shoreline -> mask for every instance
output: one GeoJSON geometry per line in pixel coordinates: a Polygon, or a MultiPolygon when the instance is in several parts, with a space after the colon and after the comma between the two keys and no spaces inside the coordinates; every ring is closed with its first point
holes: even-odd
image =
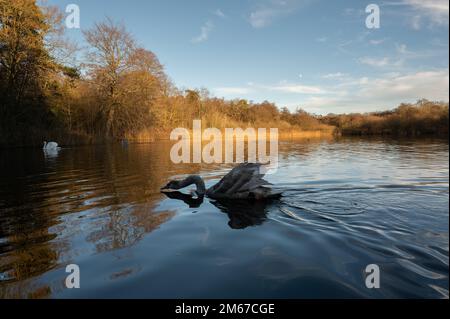
{"type": "MultiPolygon", "coordinates": [[[[307,130],[285,129],[278,129],[278,139],[305,139],[312,138],[333,137],[338,135],[335,129],[325,130],[307,130]]],[[[163,131],[151,132],[147,130],[140,133],[134,135],[130,135],[126,136],[127,140],[134,143],[145,143],[158,141],[165,140],[170,141],[170,137],[171,131],[163,131]]],[[[266,131],[266,138],[268,142],[270,138],[270,131],[266,131]]],[[[188,129],[190,136],[193,136],[193,129],[188,129]]],[[[225,134],[225,129],[220,129],[223,137],[225,134]]],[[[208,141],[211,139],[206,139],[202,137],[202,141],[208,141]]]]}
{"type": "MultiPolygon", "coordinates": [[[[428,139],[449,140],[448,134],[419,134],[415,135],[401,134],[345,134],[336,129],[332,131],[314,130],[280,130],[278,136],[278,141],[307,141],[314,140],[347,138],[380,139],[393,139],[397,140],[418,139],[428,139]]],[[[55,140],[61,147],[76,147],[100,145],[112,145],[121,143],[121,139],[115,139],[98,136],[88,136],[76,133],[66,134],[59,133],[57,134],[49,134],[46,136],[54,136],[57,138],[49,138],[48,141],[55,140]]],[[[127,136],[125,138],[129,144],[148,144],[158,142],[170,142],[170,130],[159,130],[151,131],[147,130],[145,132],[127,136]]],[[[36,139],[29,143],[14,143],[16,145],[0,144],[0,150],[30,148],[42,148],[41,142],[36,139]]],[[[207,144],[210,140],[202,138],[202,143],[207,144]]],[[[269,140],[269,134],[267,134],[267,143],[269,140]]],[[[192,130],[188,130],[191,135],[192,137],[192,130]]],[[[171,142],[176,142],[176,139],[171,142]]]]}

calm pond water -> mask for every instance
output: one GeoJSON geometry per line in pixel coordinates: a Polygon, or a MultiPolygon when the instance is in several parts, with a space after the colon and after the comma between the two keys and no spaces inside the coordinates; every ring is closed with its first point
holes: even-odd
{"type": "Polygon", "coordinates": [[[427,140],[338,139],[301,142],[280,142],[279,170],[266,178],[286,195],[280,200],[269,205],[225,205],[206,199],[202,202],[174,200],[160,193],[158,189],[170,179],[193,173],[204,175],[209,187],[231,168],[225,165],[173,165],[169,159],[170,144],[166,142],[137,145],[64,148],[57,154],[46,156],[38,149],[0,150],[0,297],[63,298],[178,298],[254,297],[281,298],[367,298],[448,298],[449,244],[449,150],[447,141],[427,140]],[[381,289],[368,289],[365,285],[365,266],[377,263],[381,272],[381,289]],[[81,272],[81,289],[65,288],[66,264],[78,264],[81,272]]]}

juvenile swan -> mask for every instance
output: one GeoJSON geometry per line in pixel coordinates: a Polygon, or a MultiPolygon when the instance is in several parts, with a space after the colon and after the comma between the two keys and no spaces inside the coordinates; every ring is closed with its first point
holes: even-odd
{"type": "Polygon", "coordinates": [[[161,191],[176,190],[181,189],[190,185],[195,184],[197,189],[196,190],[197,196],[207,196],[213,199],[252,199],[259,200],[280,198],[282,192],[274,192],[268,185],[272,185],[263,179],[264,173],[261,173],[261,163],[244,163],[235,167],[216,184],[208,189],[205,188],[205,184],[202,178],[196,175],[192,175],[181,181],[171,181],[165,186],[161,188],[161,191]]]}

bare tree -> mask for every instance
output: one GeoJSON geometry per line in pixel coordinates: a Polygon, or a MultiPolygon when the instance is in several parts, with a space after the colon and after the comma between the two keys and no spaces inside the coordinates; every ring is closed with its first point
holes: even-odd
{"type": "Polygon", "coordinates": [[[114,135],[114,118],[116,109],[120,107],[118,104],[118,90],[119,80],[125,73],[131,69],[131,58],[135,52],[136,46],[134,39],[126,30],[122,24],[118,24],[109,18],[104,22],[98,23],[90,30],[84,32],[86,40],[91,47],[87,55],[87,66],[89,70],[89,75],[92,81],[99,89],[103,97],[103,108],[106,118],[106,134],[110,135],[114,135]]]}

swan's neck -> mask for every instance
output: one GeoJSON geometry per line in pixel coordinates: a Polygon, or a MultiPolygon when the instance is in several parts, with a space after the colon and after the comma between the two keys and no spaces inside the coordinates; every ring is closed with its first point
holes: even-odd
{"type": "Polygon", "coordinates": [[[183,188],[193,184],[197,185],[196,186],[196,190],[198,195],[205,195],[206,191],[205,184],[203,180],[200,176],[194,175],[192,175],[188,177],[180,182],[180,188],[183,188]]]}
{"type": "Polygon", "coordinates": [[[47,144],[47,142],[44,142],[43,148],[45,149],[47,144]]]}

